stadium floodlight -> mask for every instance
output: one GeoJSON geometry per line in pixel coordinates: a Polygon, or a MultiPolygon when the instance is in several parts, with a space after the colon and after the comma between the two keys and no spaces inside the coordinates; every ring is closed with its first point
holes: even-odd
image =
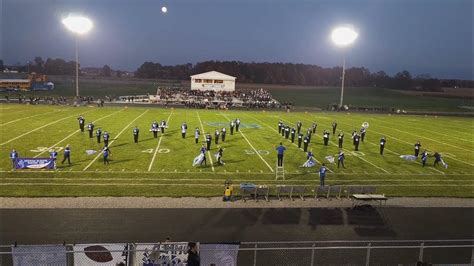
{"type": "Polygon", "coordinates": [[[163,6],[161,9],[162,13],[167,13],[167,11],[168,11],[166,6],[163,6]]]}
{"type": "Polygon", "coordinates": [[[62,22],[66,27],[71,32],[75,33],[76,37],[75,38],[75,50],[76,72],[76,80],[75,84],[76,88],[76,95],[78,102],[79,100],[79,79],[78,81],[79,65],[78,54],[77,37],[78,35],[82,35],[88,32],[92,29],[93,25],[92,21],[88,18],[87,17],[70,15],[69,16],[63,19],[62,22]]]}
{"type": "MultiPolygon", "coordinates": [[[[358,33],[354,30],[352,26],[341,26],[334,29],[331,34],[331,38],[333,42],[336,46],[342,47],[346,47],[350,45],[357,39],[358,35],[358,33]]],[[[341,92],[340,99],[339,108],[342,108],[343,104],[344,85],[345,73],[345,55],[344,53],[343,60],[342,80],[341,87],[341,92]]]]}

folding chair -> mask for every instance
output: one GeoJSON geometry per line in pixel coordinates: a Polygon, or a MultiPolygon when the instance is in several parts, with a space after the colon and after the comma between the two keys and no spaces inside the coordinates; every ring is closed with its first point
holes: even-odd
{"type": "Polygon", "coordinates": [[[315,191],[315,196],[314,196],[316,200],[319,200],[319,197],[324,197],[328,198],[329,188],[328,186],[320,187],[322,186],[316,186],[315,191]]]}
{"type": "Polygon", "coordinates": [[[300,197],[300,199],[304,201],[304,198],[305,186],[293,186],[292,189],[293,187],[291,194],[290,193],[290,197],[293,201],[292,197],[294,193],[295,194],[300,197]]]}
{"type": "Polygon", "coordinates": [[[241,183],[240,190],[241,198],[245,203],[246,201],[246,197],[248,197],[250,199],[252,196],[252,194],[256,194],[256,187],[246,186],[242,186],[242,184],[241,183]]]}
{"type": "Polygon", "coordinates": [[[278,185],[276,186],[277,190],[277,196],[280,201],[282,200],[281,197],[283,193],[283,195],[287,194],[291,200],[291,195],[293,188],[293,186],[283,185],[278,185]]]}
{"type": "Polygon", "coordinates": [[[258,201],[258,197],[264,197],[266,201],[269,201],[269,188],[268,186],[260,185],[255,188],[255,201],[258,201]]]}

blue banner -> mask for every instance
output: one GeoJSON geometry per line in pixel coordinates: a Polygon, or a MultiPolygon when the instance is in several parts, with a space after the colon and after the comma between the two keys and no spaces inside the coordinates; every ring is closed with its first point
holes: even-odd
{"type": "Polygon", "coordinates": [[[14,160],[15,169],[54,169],[55,167],[55,159],[51,158],[18,158],[14,160]]]}

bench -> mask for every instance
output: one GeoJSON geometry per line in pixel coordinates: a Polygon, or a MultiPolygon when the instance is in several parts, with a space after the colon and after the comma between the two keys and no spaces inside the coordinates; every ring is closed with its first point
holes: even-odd
{"type": "Polygon", "coordinates": [[[385,195],[381,194],[354,194],[350,196],[353,201],[352,207],[355,207],[359,205],[358,203],[361,202],[368,204],[372,203],[374,201],[378,201],[381,206],[382,204],[382,202],[386,204],[386,202],[388,199],[385,195]]]}
{"type": "Polygon", "coordinates": [[[269,190],[270,190],[268,186],[264,185],[260,185],[255,188],[255,193],[254,198],[257,202],[259,197],[263,197],[266,201],[269,201],[269,190]]]}

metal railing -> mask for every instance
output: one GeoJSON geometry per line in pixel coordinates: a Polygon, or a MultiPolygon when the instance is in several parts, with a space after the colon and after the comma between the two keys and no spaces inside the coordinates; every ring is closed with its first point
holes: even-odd
{"type": "MultiPolygon", "coordinates": [[[[237,265],[313,265],[336,264],[369,265],[392,264],[415,264],[419,262],[424,262],[444,264],[457,264],[474,265],[474,239],[458,239],[454,240],[379,240],[365,241],[361,240],[347,241],[343,240],[329,241],[293,241],[271,242],[245,242],[235,243],[232,248],[227,247],[222,249],[216,248],[210,249],[200,248],[201,255],[205,251],[235,254],[237,265]]],[[[150,254],[150,249],[136,248],[142,245],[160,245],[152,243],[142,244],[107,244],[114,247],[124,246],[119,248],[104,250],[94,250],[95,256],[100,258],[99,254],[113,254],[121,259],[121,264],[114,261],[107,265],[144,265],[142,259],[144,252],[150,254]]],[[[12,252],[12,246],[2,245],[0,249],[0,265],[13,265],[13,256],[20,256],[29,255],[31,261],[41,261],[42,258],[54,256],[62,252],[48,250],[22,251],[12,252]]],[[[62,255],[68,258],[66,265],[75,265],[80,254],[85,255],[92,251],[74,250],[74,245],[65,244],[62,255]]],[[[179,257],[183,263],[187,257],[182,247],[174,257],[179,257]]],[[[164,245],[173,245],[173,243],[160,243],[164,245]]],[[[16,246],[20,248],[29,246],[16,246]]],[[[16,264],[20,265],[32,265],[30,264],[16,264]]]]}

